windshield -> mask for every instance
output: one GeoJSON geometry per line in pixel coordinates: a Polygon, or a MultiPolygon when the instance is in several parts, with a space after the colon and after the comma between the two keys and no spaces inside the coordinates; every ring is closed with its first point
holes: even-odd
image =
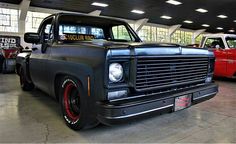
{"type": "Polygon", "coordinates": [[[126,42],[140,42],[139,38],[125,22],[114,20],[104,18],[87,16],[77,15],[63,15],[59,17],[59,41],[70,42],[86,41],[101,40],[107,41],[126,42]]]}
{"type": "Polygon", "coordinates": [[[227,45],[228,43],[229,48],[236,48],[236,37],[227,37],[226,39],[227,45]]]}

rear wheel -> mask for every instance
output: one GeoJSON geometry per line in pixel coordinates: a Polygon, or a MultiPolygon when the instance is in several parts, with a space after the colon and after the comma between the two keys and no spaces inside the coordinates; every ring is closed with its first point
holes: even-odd
{"type": "Polygon", "coordinates": [[[5,74],[7,73],[7,65],[6,60],[3,60],[2,67],[2,73],[5,74]]]}
{"type": "Polygon", "coordinates": [[[63,117],[67,125],[71,128],[75,130],[78,130],[83,129],[88,127],[89,123],[88,117],[89,111],[87,107],[87,100],[83,93],[83,90],[81,85],[78,80],[72,77],[64,77],[62,80],[62,82],[60,88],[60,101],[63,117]]]}
{"type": "Polygon", "coordinates": [[[34,87],[34,85],[33,84],[28,82],[26,79],[25,74],[23,68],[20,68],[20,76],[19,74],[20,78],[20,83],[22,90],[27,91],[31,91],[34,87]]]}
{"type": "Polygon", "coordinates": [[[0,72],[1,74],[2,70],[4,58],[0,55],[0,72]]]}

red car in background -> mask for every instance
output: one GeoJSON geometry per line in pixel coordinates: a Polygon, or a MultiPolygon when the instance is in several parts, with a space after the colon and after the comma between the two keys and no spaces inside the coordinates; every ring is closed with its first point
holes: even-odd
{"type": "Polygon", "coordinates": [[[1,66],[2,73],[13,72],[15,71],[16,60],[15,60],[17,55],[20,50],[20,48],[14,48],[10,49],[2,49],[2,65],[1,63],[2,68],[1,66]]]}
{"type": "Polygon", "coordinates": [[[208,48],[214,52],[216,59],[215,66],[215,70],[214,75],[217,76],[222,77],[235,78],[236,76],[236,35],[230,34],[210,34],[204,36],[201,43],[201,47],[205,47],[208,48]]]}
{"type": "Polygon", "coordinates": [[[4,73],[13,72],[15,71],[16,59],[17,54],[22,50],[22,46],[20,44],[20,37],[16,36],[8,36],[0,35],[0,74],[1,72],[4,73]]]}

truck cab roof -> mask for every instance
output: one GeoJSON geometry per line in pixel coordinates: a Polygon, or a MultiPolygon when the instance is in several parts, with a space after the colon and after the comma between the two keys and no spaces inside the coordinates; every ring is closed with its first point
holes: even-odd
{"type": "Polygon", "coordinates": [[[223,38],[230,37],[236,37],[236,35],[234,34],[223,34],[219,33],[221,34],[206,34],[202,36],[207,37],[219,37],[223,38]]]}
{"type": "Polygon", "coordinates": [[[55,16],[71,15],[76,16],[84,16],[94,18],[101,18],[101,19],[114,21],[122,23],[126,23],[126,21],[122,19],[118,18],[113,18],[106,16],[98,16],[87,14],[80,13],[76,13],[70,12],[72,13],[69,12],[65,13],[63,12],[59,12],[61,13],[56,13],[48,16],[48,17],[55,16]]]}

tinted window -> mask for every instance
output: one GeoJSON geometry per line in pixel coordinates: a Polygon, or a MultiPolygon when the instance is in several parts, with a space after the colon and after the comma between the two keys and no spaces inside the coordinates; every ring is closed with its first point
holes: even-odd
{"type": "Polygon", "coordinates": [[[48,40],[53,38],[52,28],[52,24],[46,24],[44,31],[44,41],[48,41],[48,40]]]}
{"type": "Polygon", "coordinates": [[[226,40],[227,43],[229,48],[236,48],[236,37],[227,37],[226,40]]]}
{"type": "Polygon", "coordinates": [[[41,48],[41,52],[44,53],[45,53],[47,48],[47,44],[45,43],[51,43],[54,37],[53,30],[53,26],[52,21],[53,23],[53,18],[48,18],[50,19],[45,20],[40,27],[39,32],[41,39],[41,44],[42,44],[41,48]]]}
{"type": "Polygon", "coordinates": [[[210,48],[217,48],[215,47],[225,48],[222,38],[208,38],[205,44],[205,47],[210,48]]]}
{"type": "Polygon", "coordinates": [[[101,39],[105,41],[114,41],[129,42],[131,41],[140,42],[140,40],[135,33],[133,33],[130,27],[128,27],[127,23],[121,21],[108,19],[99,17],[86,16],[80,15],[63,15],[59,17],[59,40],[62,41],[72,42],[73,41],[91,41],[94,39],[101,39]]]}
{"type": "Polygon", "coordinates": [[[88,35],[92,35],[96,38],[94,39],[103,39],[104,37],[104,33],[102,28],[100,28],[88,26],[71,25],[61,25],[60,24],[59,29],[60,40],[65,40],[62,38],[68,34],[73,34],[77,35],[81,34],[88,35]]]}

